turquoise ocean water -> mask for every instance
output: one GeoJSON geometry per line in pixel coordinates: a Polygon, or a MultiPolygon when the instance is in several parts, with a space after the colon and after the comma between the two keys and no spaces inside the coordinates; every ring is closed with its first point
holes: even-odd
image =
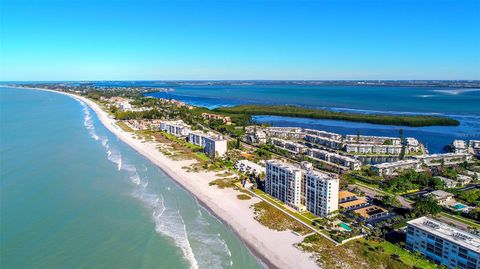
{"type": "Polygon", "coordinates": [[[6,88],[0,88],[0,152],[1,169],[0,173],[1,215],[0,254],[2,268],[262,268],[261,264],[229,229],[200,206],[192,196],[178,186],[154,165],[117,139],[101,125],[92,111],[74,99],[54,93],[6,88]]]}

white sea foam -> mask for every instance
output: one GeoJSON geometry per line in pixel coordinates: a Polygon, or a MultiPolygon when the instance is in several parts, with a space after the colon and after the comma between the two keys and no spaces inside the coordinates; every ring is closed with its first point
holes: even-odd
{"type": "Polygon", "coordinates": [[[157,206],[152,215],[154,219],[155,225],[155,229],[157,233],[164,235],[174,240],[174,242],[182,251],[185,257],[190,264],[190,268],[194,269],[198,269],[199,267],[197,259],[196,259],[189,241],[187,232],[185,224],[178,210],[169,209],[164,206],[163,198],[156,201],[161,202],[161,206],[157,206]]]}
{"type": "Polygon", "coordinates": [[[194,223],[195,228],[190,233],[190,239],[193,245],[198,246],[198,250],[196,248],[196,255],[199,262],[199,268],[224,268],[230,266],[232,263],[231,256],[231,252],[225,240],[221,236],[221,234],[217,233],[210,227],[210,223],[208,223],[200,210],[198,210],[194,223]]]}
{"type": "Polygon", "coordinates": [[[480,91],[480,89],[448,89],[446,90],[433,90],[433,92],[435,92],[445,94],[454,95],[458,95],[463,93],[474,92],[480,91]]]}

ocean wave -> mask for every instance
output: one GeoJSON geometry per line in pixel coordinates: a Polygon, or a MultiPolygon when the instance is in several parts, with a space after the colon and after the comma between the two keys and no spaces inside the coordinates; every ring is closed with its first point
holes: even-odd
{"type": "Polygon", "coordinates": [[[414,95],[417,97],[424,98],[428,98],[436,96],[434,95],[414,95]]]}
{"type": "Polygon", "coordinates": [[[477,92],[480,91],[480,89],[448,89],[444,90],[431,90],[434,92],[451,95],[459,95],[465,93],[473,92],[477,92]]]}
{"type": "Polygon", "coordinates": [[[199,268],[225,268],[230,266],[233,262],[231,258],[232,254],[226,242],[219,233],[216,232],[206,220],[200,209],[199,209],[193,223],[193,227],[195,227],[189,234],[190,241],[194,247],[196,256],[199,263],[199,268]]]}
{"type": "Polygon", "coordinates": [[[198,269],[199,265],[197,260],[193,252],[188,236],[185,223],[178,210],[169,209],[165,207],[162,199],[155,200],[159,203],[159,205],[152,215],[154,219],[155,225],[155,229],[157,233],[164,235],[174,240],[175,245],[181,249],[185,257],[190,264],[190,268],[194,269],[198,269]]]}

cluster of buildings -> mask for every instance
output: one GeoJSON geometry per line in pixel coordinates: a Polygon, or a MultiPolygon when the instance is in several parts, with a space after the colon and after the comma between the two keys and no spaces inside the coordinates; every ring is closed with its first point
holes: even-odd
{"type": "Polygon", "coordinates": [[[451,150],[455,153],[469,153],[474,155],[478,157],[480,157],[480,140],[471,140],[467,142],[468,141],[462,140],[454,140],[450,146],[451,150]]]}
{"type": "Polygon", "coordinates": [[[288,206],[298,211],[303,211],[307,210],[320,217],[328,217],[338,210],[339,178],[333,175],[314,170],[311,163],[307,162],[302,162],[300,166],[277,160],[267,160],[266,167],[265,192],[283,202],[288,206]]]}
{"type": "Polygon", "coordinates": [[[108,102],[116,106],[122,111],[129,111],[134,107],[130,104],[131,100],[130,99],[122,97],[119,97],[115,96],[110,98],[101,97],[101,100],[104,101],[108,102]]]}
{"type": "Polygon", "coordinates": [[[176,121],[160,121],[159,129],[175,136],[180,137],[185,137],[189,143],[203,147],[204,151],[208,156],[213,157],[221,157],[225,155],[227,151],[227,140],[221,136],[211,133],[206,133],[199,131],[192,131],[191,126],[185,123],[181,119],[176,121]]]}
{"type": "Polygon", "coordinates": [[[185,102],[173,99],[160,98],[156,98],[163,103],[172,104],[178,107],[185,107],[190,110],[194,108],[194,107],[185,103],[185,102]]]}
{"type": "Polygon", "coordinates": [[[371,169],[376,172],[377,175],[382,176],[391,176],[397,173],[407,169],[421,170],[424,167],[430,168],[444,165],[445,166],[458,165],[462,163],[472,161],[472,156],[467,153],[446,153],[442,154],[419,155],[413,156],[410,159],[393,162],[377,164],[372,166],[371,169]]]}
{"type": "Polygon", "coordinates": [[[449,268],[476,269],[480,268],[480,237],[478,236],[453,227],[447,224],[428,217],[422,217],[409,221],[407,227],[406,245],[407,249],[420,253],[433,262],[443,265],[449,268]]]}
{"type": "Polygon", "coordinates": [[[374,205],[370,204],[365,197],[358,197],[354,193],[347,191],[339,191],[339,207],[347,211],[351,212],[362,220],[367,221],[378,220],[389,216],[390,213],[385,209],[381,207],[374,205]]]}
{"type": "Polygon", "coordinates": [[[306,155],[314,161],[318,161],[326,165],[329,170],[340,172],[360,169],[362,163],[358,158],[359,155],[400,155],[404,150],[405,154],[412,153],[420,153],[424,150],[423,145],[414,138],[410,137],[406,138],[402,141],[400,138],[394,137],[355,135],[343,135],[336,133],[313,129],[296,127],[279,127],[253,128],[251,127],[247,129],[245,137],[246,142],[254,144],[263,144],[269,141],[275,146],[286,150],[294,155],[306,155]]]}
{"type": "Polygon", "coordinates": [[[217,114],[209,113],[202,113],[202,118],[208,120],[222,120],[224,124],[229,125],[233,124],[230,117],[217,114]]]}

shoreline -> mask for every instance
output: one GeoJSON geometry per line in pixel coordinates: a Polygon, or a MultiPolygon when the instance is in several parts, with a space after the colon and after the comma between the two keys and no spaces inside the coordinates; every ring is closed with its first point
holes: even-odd
{"type": "Polygon", "coordinates": [[[254,197],[247,202],[239,200],[236,196],[239,192],[232,189],[221,189],[207,184],[215,178],[215,172],[206,172],[190,173],[181,168],[186,161],[178,161],[172,160],[157,150],[154,143],[146,143],[133,137],[131,133],[122,130],[116,123],[99,105],[85,97],[70,93],[47,89],[38,88],[10,87],[20,89],[39,90],[62,94],[82,102],[95,112],[99,121],[112,133],[122,141],[162,170],[170,179],[193,196],[198,203],[225,225],[246,245],[250,252],[268,268],[319,268],[309,253],[304,252],[293,245],[302,241],[304,236],[295,235],[288,230],[280,232],[271,230],[255,220],[253,211],[249,206],[261,200],[254,197]]]}

